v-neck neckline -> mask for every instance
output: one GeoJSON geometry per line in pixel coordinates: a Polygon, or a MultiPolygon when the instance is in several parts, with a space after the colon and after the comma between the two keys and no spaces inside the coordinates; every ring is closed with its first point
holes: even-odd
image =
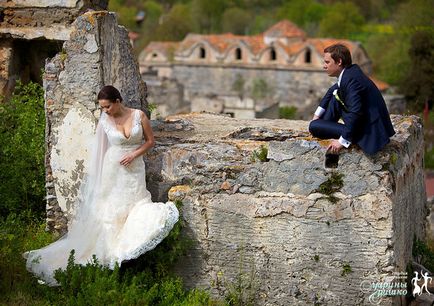
{"type": "Polygon", "coordinates": [[[131,126],[129,136],[127,137],[125,133],[125,129],[122,130],[122,131],[118,129],[116,122],[115,122],[113,118],[112,120],[114,124],[115,129],[127,140],[131,138],[133,126],[134,126],[134,121],[135,117],[134,116],[135,112],[133,109],[130,113],[131,121],[131,126]]]}

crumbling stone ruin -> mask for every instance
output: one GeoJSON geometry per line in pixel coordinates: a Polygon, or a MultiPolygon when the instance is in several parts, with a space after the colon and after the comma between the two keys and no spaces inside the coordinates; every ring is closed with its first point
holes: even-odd
{"type": "MultiPolygon", "coordinates": [[[[369,297],[376,291],[365,284],[402,281],[395,279],[397,273],[406,273],[407,264],[412,262],[412,245],[415,237],[424,238],[424,219],[427,213],[423,169],[423,137],[421,120],[416,117],[391,116],[397,133],[383,151],[369,157],[356,147],[341,154],[336,164],[325,165],[325,153],[328,142],[311,138],[307,132],[308,122],[280,120],[243,120],[208,114],[189,114],[172,117],[154,126],[158,143],[146,160],[149,181],[161,187],[153,189],[155,195],[164,195],[168,186],[173,186],[169,192],[169,199],[182,201],[185,230],[194,243],[182,261],[176,265],[177,272],[189,287],[207,288],[217,296],[223,296],[237,284],[244,288],[244,294],[251,294],[258,305],[370,305],[369,297]]],[[[379,305],[405,305],[402,296],[379,298],[379,305]]]]}
{"type": "Polygon", "coordinates": [[[127,105],[147,112],[146,87],[139,74],[137,61],[134,57],[126,29],[118,26],[115,15],[106,11],[93,11],[79,16],[71,26],[70,39],[64,43],[62,51],[46,63],[44,77],[44,82],[47,126],[46,131],[47,147],[46,160],[47,174],[46,178],[47,196],[47,225],[49,229],[64,233],[67,228],[67,223],[74,209],[73,204],[87,165],[92,137],[100,112],[96,98],[97,94],[102,86],[110,84],[119,89],[127,105]]]}
{"type": "MultiPolygon", "coordinates": [[[[414,237],[423,239],[425,235],[424,220],[427,214],[423,174],[423,133],[420,119],[412,116],[393,116],[392,120],[397,133],[383,151],[369,157],[356,147],[344,152],[334,165],[325,165],[324,158],[328,142],[309,137],[306,121],[238,119],[206,113],[191,113],[153,122],[157,145],[146,157],[148,186],[155,200],[182,200],[184,231],[194,242],[185,257],[176,264],[176,271],[188,287],[205,288],[217,297],[224,296],[237,282],[247,288],[258,305],[368,305],[370,293],[361,287],[364,282],[384,282],[393,280],[396,274],[405,272],[407,264],[412,261],[412,245],[414,237]]],[[[140,76],[137,63],[132,54],[126,30],[118,26],[114,15],[105,11],[92,11],[80,15],[69,27],[68,38],[53,58],[46,62],[43,78],[46,103],[47,139],[47,228],[63,234],[75,210],[74,203],[81,181],[88,168],[87,160],[98,114],[96,94],[102,85],[112,84],[120,89],[127,105],[146,110],[146,88],[140,76]]],[[[400,297],[381,298],[380,305],[400,305],[400,297]]]]}
{"type": "Polygon", "coordinates": [[[108,0],[0,0],[0,94],[7,97],[11,94],[17,80],[24,82],[33,81],[42,84],[42,71],[45,65],[45,59],[50,58],[62,50],[62,44],[69,39],[72,23],[79,15],[88,10],[98,10],[107,8],[108,0]]]}

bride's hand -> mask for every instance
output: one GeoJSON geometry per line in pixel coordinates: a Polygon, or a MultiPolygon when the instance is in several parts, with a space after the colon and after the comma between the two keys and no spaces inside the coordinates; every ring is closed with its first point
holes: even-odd
{"type": "Polygon", "coordinates": [[[129,153],[125,155],[121,158],[120,163],[122,165],[128,167],[131,163],[136,157],[134,153],[129,153]]]}

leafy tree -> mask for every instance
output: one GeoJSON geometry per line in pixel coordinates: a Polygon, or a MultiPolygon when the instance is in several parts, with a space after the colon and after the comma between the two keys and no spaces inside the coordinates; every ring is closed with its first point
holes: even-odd
{"type": "Polygon", "coordinates": [[[433,27],[434,13],[432,0],[411,0],[404,3],[399,6],[394,17],[396,28],[399,31],[404,34],[411,34],[416,31],[427,30],[432,31],[433,27]]]}
{"type": "Polygon", "coordinates": [[[352,33],[357,33],[360,29],[364,23],[364,18],[359,12],[359,10],[357,6],[350,2],[337,2],[328,8],[328,9],[324,16],[320,22],[319,29],[319,36],[324,37],[344,38],[348,38],[352,33]]]}
{"type": "Polygon", "coordinates": [[[279,19],[287,19],[293,22],[311,32],[310,34],[314,34],[316,31],[316,26],[323,16],[326,10],[325,6],[321,4],[314,0],[294,0],[285,3],[282,7],[280,7],[277,14],[278,14],[279,19]]]}
{"type": "Polygon", "coordinates": [[[143,9],[145,13],[145,22],[149,24],[158,22],[159,18],[163,14],[164,10],[162,6],[158,2],[151,0],[147,0],[143,5],[143,9]]]}
{"type": "Polygon", "coordinates": [[[108,10],[116,12],[119,24],[124,25],[127,29],[131,30],[135,30],[137,28],[136,19],[135,19],[138,12],[138,7],[136,6],[127,6],[125,5],[123,0],[110,0],[108,10]]]}
{"type": "Polygon", "coordinates": [[[263,14],[256,15],[256,13],[253,21],[250,25],[250,35],[252,34],[256,34],[264,32],[267,29],[278,21],[278,20],[274,18],[276,17],[273,13],[267,12],[269,13],[262,15],[263,14]]]}
{"type": "Polygon", "coordinates": [[[394,85],[398,85],[406,75],[410,64],[408,54],[409,45],[408,40],[402,38],[401,35],[395,34],[383,34],[374,34],[369,37],[364,45],[373,62],[373,70],[375,71],[375,75],[380,79],[394,85]]]}
{"type": "Polygon", "coordinates": [[[222,17],[222,26],[223,32],[230,32],[236,34],[243,35],[248,33],[248,28],[251,21],[251,17],[250,13],[243,9],[235,7],[226,9],[222,17]]]}
{"type": "Polygon", "coordinates": [[[144,21],[142,23],[139,30],[140,34],[139,39],[135,42],[134,47],[135,54],[139,54],[147,44],[151,41],[156,40],[160,40],[158,36],[156,36],[156,31],[159,26],[159,22],[164,13],[163,6],[157,2],[152,0],[147,0],[143,5],[143,10],[145,13],[144,21]]]}
{"type": "Polygon", "coordinates": [[[0,103],[0,112],[2,119],[0,123],[0,182],[0,215],[5,216],[12,212],[19,212],[27,209],[42,213],[46,209],[43,199],[45,195],[45,165],[44,161],[45,151],[45,120],[43,90],[40,85],[32,82],[26,85],[18,82],[11,100],[7,102],[0,103]]]}
{"type": "Polygon", "coordinates": [[[412,35],[411,46],[409,50],[410,64],[409,72],[403,82],[401,87],[407,99],[415,110],[421,110],[428,101],[432,101],[434,97],[434,32],[421,31],[420,32],[416,32],[412,35]]]}
{"type": "Polygon", "coordinates": [[[202,33],[213,33],[220,32],[221,28],[221,18],[223,13],[228,5],[228,0],[216,0],[212,1],[206,0],[192,0],[191,4],[192,16],[195,21],[197,21],[197,29],[202,33]]]}
{"type": "Polygon", "coordinates": [[[184,4],[176,4],[171,8],[170,12],[166,15],[162,16],[162,23],[158,27],[156,31],[156,36],[160,39],[158,40],[177,41],[182,40],[188,33],[192,32],[193,28],[193,24],[192,19],[190,14],[190,10],[188,6],[184,4]]]}

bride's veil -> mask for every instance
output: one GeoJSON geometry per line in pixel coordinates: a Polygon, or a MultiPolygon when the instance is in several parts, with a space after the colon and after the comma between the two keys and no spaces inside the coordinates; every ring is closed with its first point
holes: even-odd
{"type": "Polygon", "coordinates": [[[93,216],[96,213],[98,196],[101,184],[101,176],[103,168],[104,156],[109,146],[108,138],[104,130],[102,121],[106,119],[106,114],[102,113],[99,121],[97,125],[95,135],[92,144],[88,173],[84,175],[84,179],[80,187],[77,199],[75,205],[75,216],[70,224],[72,225],[76,222],[82,222],[93,216]]]}
{"type": "Polygon", "coordinates": [[[23,254],[27,261],[26,265],[28,270],[31,271],[46,281],[47,285],[56,285],[57,283],[52,273],[56,269],[64,266],[71,250],[75,249],[75,263],[86,264],[93,253],[98,257],[104,249],[101,245],[105,242],[98,235],[98,217],[100,212],[99,203],[99,193],[101,182],[101,177],[103,166],[104,156],[109,147],[108,139],[104,130],[103,125],[106,115],[103,113],[97,125],[96,131],[92,146],[89,167],[88,171],[84,178],[79,190],[77,198],[75,202],[75,215],[70,221],[68,225],[68,233],[53,243],[43,248],[27,252],[23,254]]]}

